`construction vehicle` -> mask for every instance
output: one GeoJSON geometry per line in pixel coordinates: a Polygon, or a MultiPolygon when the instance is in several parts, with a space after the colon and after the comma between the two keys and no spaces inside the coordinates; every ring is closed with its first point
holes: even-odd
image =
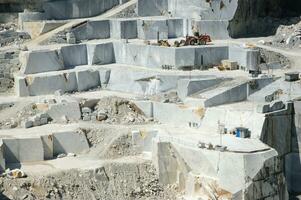
{"type": "Polygon", "coordinates": [[[186,38],[185,45],[205,45],[210,42],[211,42],[211,39],[209,35],[199,35],[201,36],[196,37],[198,36],[187,36],[186,38]]]}
{"type": "Polygon", "coordinates": [[[201,34],[200,36],[198,32],[197,32],[193,34],[195,35],[193,36],[189,36],[187,35],[185,40],[181,40],[180,42],[176,41],[174,42],[174,46],[177,47],[193,45],[205,45],[212,41],[210,36],[206,34],[201,34]]]}
{"type": "Polygon", "coordinates": [[[192,45],[205,45],[210,42],[212,41],[210,36],[206,34],[202,34],[200,35],[197,31],[196,33],[195,31],[194,36],[186,36],[185,45],[185,46],[192,45]]]}
{"type": "MultiPolygon", "coordinates": [[[[173,46],[176,47],[188,46],[193,45],[205,45],[212,41],[210,36],[206,34],[202,34],[200,35],[197,31],[196,33],[195,31],[194,36],[189,36],[187,35],[185,40],[181,40],[179,43],[179,41],[175,41],[173,46]]],[[[157,40],[157,45],[160,46],[171,47],[170,42],[169,44],[168,40],[157,40]]]]}

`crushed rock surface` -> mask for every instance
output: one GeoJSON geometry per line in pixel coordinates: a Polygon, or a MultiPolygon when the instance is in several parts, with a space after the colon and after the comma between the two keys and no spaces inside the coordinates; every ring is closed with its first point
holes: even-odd
{"type": "Polygon", "coordinates": [[[0,24],[0,47],[15,45],[17,46],[22,44],[26,41],[27,41],[32,38],[31,37],[27,32],[23,32],[18,30],[18,25],[15,23],[9,22],[11,23],[0,24]]]}
{"type": "Polygon", "coordinates": [[[102,121],[106,122],[104,123],[115,124],[141,124],[147,122],[147,118],[146,118],[141,110],[132,102],[126,99],[118,97],[105,97],[101,99],[100,100],[94,108],[94,112],[105,115],[108,117],[102,121]]]}
{"type": "Polygon", "coordinates": [[[18,102],[0,110],[0,129],[9,129],[16,128],[21,126],[21,122],[26,119],[35,115],[41,111],[37,110],[34,103],[26,102],[18,102]]]}
{"type": "Polygon", "coordinates": [[[269,45],[286,48],[301,48],[301,21],[297,23],[290,25],[280,25],[277,30],[276,35],[275,35],[270,43],[266,43],[269,45]]]}
{"type": "Polygon", "coordinates": [[[60,199],[69,200],[97,199],[116,200],[139,199],[143,200],[172,199],[176,199],[175,187],[164,187],[160,184],[154,168],[149,161],[142,162],[124,162],[120,161],[116,162],[113,161],[106,164],[102,167],[90,170],[77,170],[75,169],[66,171],[58,172],[54,174],[38,177],[30,177],[19,179],[0,178],[0,188],[2,195],[1,199],[26,199],[30,200],[41,199],[49,199],[56,200],[60,199]]]}

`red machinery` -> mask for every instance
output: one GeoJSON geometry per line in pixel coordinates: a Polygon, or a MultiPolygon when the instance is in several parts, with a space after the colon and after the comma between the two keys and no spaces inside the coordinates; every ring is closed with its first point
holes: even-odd
{"type": "Polygon", "coordinates": [[[210,36],[206,34],[200,34],[202,35],[196,34],[193,36],[186,36],[185,46],[186,45],[205,45],[210,42],[212,41],[210,36]]]}

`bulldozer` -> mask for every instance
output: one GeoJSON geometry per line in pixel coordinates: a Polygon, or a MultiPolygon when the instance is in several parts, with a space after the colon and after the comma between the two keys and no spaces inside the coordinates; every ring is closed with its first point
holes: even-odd
{"type": "Polygon", "coordinates": [[[206,34],[202,34],[200,35],[197,31],[196,33],[195,31],[194,36],[189,36],[187,35],[185,40],[181,40],[180,42],[176,41],[174,44],[174,46],[179,47],[183,46],[196,45],[205,45],[212,41],[210,36],[206,34]]]}

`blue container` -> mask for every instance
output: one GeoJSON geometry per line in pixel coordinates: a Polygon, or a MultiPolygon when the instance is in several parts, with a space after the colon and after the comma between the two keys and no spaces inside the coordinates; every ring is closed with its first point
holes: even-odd
{"type": "Polygon", "coordinates": [[[241,135],[241,134],[239,129],[237,129],[236,132],[236,137],[239,137],[240,139],[241,135]]]}

